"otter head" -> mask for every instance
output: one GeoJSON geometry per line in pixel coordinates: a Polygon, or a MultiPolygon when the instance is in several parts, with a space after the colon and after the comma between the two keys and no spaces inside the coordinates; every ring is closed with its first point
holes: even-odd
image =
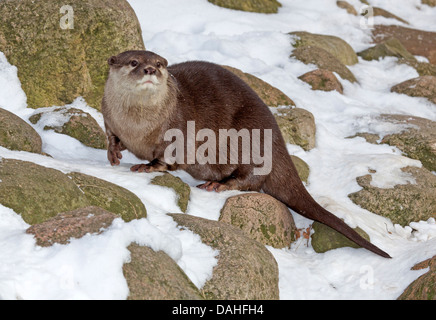
{"type": "Polygon", "coordinates": [[[148,94],[158,93],[167,86],[168,73],[167,70],[168,63],[166,59],[150,51],[127,51],[108,58],[108,63],[110,67],[109,78],[114,83],[112,84],[125,92],[129,92],[133,94],[139,94],[150,93],[148,94]]]}

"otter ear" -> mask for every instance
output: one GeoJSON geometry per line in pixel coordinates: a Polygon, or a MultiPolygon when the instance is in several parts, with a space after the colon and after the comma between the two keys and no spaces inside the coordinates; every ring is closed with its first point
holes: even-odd
{"type": "Polygon", "coordinates": [[[118,60],[116,56],[113,56],[109,58],[108,61],[109,66],[112,66],[117,64],[118,62],[118,60]]]}
{"type": "Polygon", "coordinates": [[[163,59],[163,61],[165,68],[168,66],[168,62],[165,58],[161,58],[163,59]]]}

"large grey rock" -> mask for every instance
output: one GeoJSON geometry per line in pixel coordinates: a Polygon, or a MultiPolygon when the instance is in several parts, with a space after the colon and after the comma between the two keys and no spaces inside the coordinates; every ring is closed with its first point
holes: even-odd
{"type": "Polygon", "coordinates": [[[282,203],[269,195],[262,193],[246,193],[248,194],[239,195],[228,198],[221,211],[219,221],[228,223],[240,229],[249,237],[264,244],[277,248],[282,248],[289,247],[295,239],[296,227],[293,219],[287,207],[282,203]]]}
{"type": "Polygon", "coordinates": [[[18,68],[18,74],[23,90],[26,94],[29,107],[34,108],[68,104],[78,97],[82,95],[90,106],[99,110],[108,71],[107,59],[111,56],[130,49],[144,49],[140,25],[134,12],[126,0],[93,0],[89,1],[73,0],[47,0],[43,1],[25,0],[0,0],[0,51],[4,52],[9,62],[18,68]]]}
{"type": "Polygon", "coordinates": [[[233,300],[241,299],[246,300],[279,299],[278,278],[278,266],[272,254],[262,245],[256,241],[249,238],[240,230],[232,226],[222,222],[213,221],[183,214],[170,214],[180,227],[186,228],[197,234],[201,237],[202,242],[219,251],[218,264],[214,269],[212,278],[206,282],[202,289],[202,293],[206,299],[233,300]]]}
{"type": "Polygon", "coordinates": [[[338,37],[330,35],[315,34],[303,31],[297,32],[291,32],[290,34],[297,37],[294,47],[297,48],[306,46],[317,47],[325,50],[336,58],[345,65],[353,65],[357,63],[358,59],[356,53],[348,43],[342,39],[338,37]]]}
{"type": "Polygon", "coordinates": [[[372,177],[370,174],[357,178],[357,182],[363,189],[348,196],[351,200],[363,208],[374,213],[388,218],[394,223],[406,226],[413,222],[435,218],[436,208],[436,175],[423,168],[411,167],[406,167],[401,170],[410,175],[416,180],[416,184],[409,183],[402,185],[396,185],[395,187],[386,189],[375,187],[371,185],[372,177]]]}
{"type": "Polygon", "coordinates": [[[131,254],[129,262],[123,265],[123,273],[129,288],[128,300],[199,300],[204,299],[199,291],[180,268],[168,255],[161,251],[155,252],[151,248],[135,244],[131,244],[128,248],[131,254]]]}
{"type": "Polygon", "coordinates": [[[304,150],[308,151],[314,148],[316,143],[316,128],[314,116],[309,111],[299,108],[279,108],[274,110],[274,116],[277,122],[285,142],[301,146],[304,150]]]}

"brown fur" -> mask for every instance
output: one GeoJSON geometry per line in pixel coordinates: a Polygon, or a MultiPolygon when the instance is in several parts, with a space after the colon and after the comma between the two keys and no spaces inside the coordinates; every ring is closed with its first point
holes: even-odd
{"type": "MultiPolygon", "coordinates": [[[[363,247],[385,257],[390,256],[364,239],[340,219],[324,209],[311,197],[302,183],[287,151],[286,146],[277,124],[269,109],[251,88],[239,78],[229,71],[215,64],[197,61],[187,62],[168,67],[165,59],[151,52],[145,51],[130,51],[108,59],[111,67],[105,91],[102,108],[109,141],[108,158],[112,165],[119,164],[122,150],[127,149],[142,159],[152,160],[149,164],[135,165],[131,171],[149,172],[184,169],[195,178],[208,181],[200,187],[210,191],[219,191],[233,189],[258,191],[262,190],[281,201],[301,215],[332,227],[363,247]],[[185,151],[185,161],[170,166],[165,163],[164,151],[171,142],[162,139],[167,129],[180,129],[187,136],[187,121],[195,121],[196,132],[201,129],[206,128],[213,130],[218,137],[219,129],[271,129],[273,134],[272,147],[272,171],[267,175],[253,175],[253,169],[256,165],[252,161],[248,164],[187,164],[185,151]],[[157,70],[156,77],[160,83],[140,92],[132,91],[131,87],[144,76],[144,70],[151,67],[157,70]],[[139,62],[135,69],[129,65],[133,59],[139,62]]],[[[261,146],[264,138],[261,134],[261,146]]]]}

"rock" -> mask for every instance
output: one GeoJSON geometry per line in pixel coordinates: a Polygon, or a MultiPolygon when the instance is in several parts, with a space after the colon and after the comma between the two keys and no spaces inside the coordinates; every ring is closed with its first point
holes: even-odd
{"type": "Polygon", "coordinates": [[[357,16],[358,14],[355,8],[350,4],[346,1],[337,1],[336,3],[338,7],[344,9],[350,14],[357,16]]]}
{"type": "Polygon", "coordinates": [[[425,4],[431,7],[435,7],[436,5],[436,0],[421,0],[422,4],[425,4]]]}
{"type": "Polygon", "coordinates": [[[328,35],[314,34],[307,32],[291,32],[290,34],[298,38],[295,43],[293,47],[298,48],[308,46],[313,47],[317,47],[325,50],[339,60],[342,64],[347,65],[355,65],[358,61],[357,55],[350,45],[339,37],[328,35]]]}
{"type": "Polygon", "coordinates": [[[57,108],[52,111],[37,112],[28,119],[31,123],[36,124],[44,117],[42,122],[47,122],[47,126],[43,124],[45,130],[53,130],[58,133],[70,136],[76,139],[88,147],[100,149],[107,149],[107,139],[105,133],[94,118],[90,114],[79,109],[60,107],[62,108],[57,108]],[[61,119],[60,123],[52,124],[54,119],[61,119]]]}
{"type": "Polygon", "coordinates": [[[341,84],[333,73],[328,70],[318,69],[307,73],[297,78],[311,85],[313,90],[331,91],[335,90],[342,94],[343,92],[343,88],[341,84]]]}
{"type": "Polygon", "coordinates": [[[54,243],[63,244],[68,244],[71,238],[75,238],[78,239],[89,233],[94,234],[98,234],[102,233],[104,228],[108,228],[117,216],[114,214],[98,207],[89,206],[89,207],[81,208],[73,211],[61,213],[46,221],[32,226],[26,230],[26,233],[34,235],[37,245],[44,247],[52,246],[54,243]]]}
{"type": "Polygon", "coordinates": [[[293,162],[297,170],[299,176],[302,181],[306,183],[308,182],[308,178],[310,173],[310,169],[307,163],[298,157],[293,155],[291,155],[292,162],[293,162]]]}
{"type": "Polygon", "coordinates": [[[190,195],[191,190],[189,185],[185,183],[179,178],[174,176],[169,173],[165,173],[161,176],[157,176],[151,181],[151,185],[152,184],[165,187],[170,188],[174,190],[177,196],[177,203],[182,212],[186,212],[188,206],[190,195]]]}
{"type": "Polygon", "coordinates": [[[399,300],[436,300],[436,256],[419,264],[412,268],[412,270],[420,270],[426,268],[431,268],[428,272],[420,277],[411,284],[408,287],[398,299],[399,300]]]}
{"type": "Polygon", "coordinates": [[[266,13],[277,13],[279,8],[282,6],[281,3],[276,0],[258,0],[254,1],[250,0],[208,0],[209,2],[224,8],[251,12],[266,13]]]}
{"type": "Polygon", "coordinates": [[[357,54],[366,60],[378,60],[387,56],[392,56],[398,58],[398,63],[402,64],[406,64],[410,66],[416,70],[420,76],[431,75],[436,76],[436,65],[424,62],[420,62],[409,52],[406,49],[398,39],[394,38],[390,38],[380,43],[357,54]]]}
{"type": "Polygon", "coordinates": [[[358,81],[355,77],[347,67],[340,61],[334,56],[325,50],[321,48],[314,46],[302,46],[295,49],[294,50],[291,56],[301,61],[306,64],[314,64],[320,69],[324,69],[329,70],[336,73],[340,75],[340,77],[353,83],[358,81]]]}
{"type": "Polygon", "coordinates": [[[24,151],[36,153],[41,153],[42,143],[41,138],[37,132],[28,124],[23,120],[14,114],[6,110],[0,108],[0,146],[13,150],[24,151]]]}
{"type": "Polygon", "coordinates": [[[91,205],[100,207],[118,215],[126,222],[136,219],[146,218],[147,214],[146,208],[140,199],[133,193],[119,186],[92,176],[76,172],[72,172],[67,175],[77,186],[83,192],[87,202],[91,205]]]}
{"type": "Polygon", "coordinates": [[[202,293],[206,299],[221,300],[260,300],[279,299],[278,276],[278,266],[272,254],[262,245],[256,241],[249,238],[240,230],[230,225],[224,223],[191,216],[184,214],[170,214],[178,225],[186,228],[199,235],[203,243],[210,246],[215,249],[219,250],[218,265],[214,268],[212,278],[206,282],[202,289],[202,293]]]}
{"type": "Polygon", "coordinates": [[[431,171],[436,171],[436,122],[430,120],[417,117],[398,115],[382,115],[381,119],[388,122],[404,126],[407,127],[400,131],[402,132],[387,135],[382,139],[381,143],[385,143],[399,148],[409,158],[420,160],[425,168],[431,171]]]}
{"type": "Polygon", "coordinates": [[[238,69],[228,66],[222,66],[232,72],[240,78],[250,86],[259,96],[263,100],[265,104],[271,107],[286,106],[295,106],[295,103],[287,96],[283,92],[264,81],[248,73],[245,73],[238,69]]]}
{"type": "Polygon", "coordinates": [[[404,64],[406,64],[413,68],[417,71],[420,76],[428,76],[426,75],[436,76],[436,65],[424,62],[420,62],[416,60],[413,60],[400,58],[398,62],[404,64]]]}
{"type": "Polygon", "coordinates": [[[59,213],[89,206],[88,202],[82,192],[73,181],[60,171],[44,167],[28,162],[3,158],[0,161],[0,203],[5,206],[13,209],[16,213],[20,214],[25,222],[31,225],[41,223],[55,216],[59,213]]]}
{"type": "Polygon", "coordinates": [[[423,76],[408,80],[396,85],[391,88],[391,92],[394,92],[408,95],[412,97],[423,97],[436,104],[436,76],[423,76]]]}
{"type": "Polygon", "coordinates": [[[221,211],[219,221],[228,223],[240,229],[249,237],[261,243],[277,248],[287,248],[295,239],[296,227],[293,219],[287,207],[282,203],[269,195],[262,193],[248,193],[228,198],[221,211]]]}
{"type": "Polygon", "coordinates": [[[309,111],[299,108],[278,108],[273,113],[286,143],[298,145],[307,151],[312,149],[315,147],[316,139],[316,127],[313,115],[309,111]]]}
{"type": "MultiPolygon", "coordinates": [[[[335,230],[325,225],[318,222],[314,222],[312,226],[314,232],[311,236],[311,243],[313,248],[315,252],[320,253],[324,253],[330,250],[346,247],[357,248],[361,247],[355,243],[347,238],[343,235],[335,230]]],[[[361,229],[358,227],[353,229],[364,238],[369,241],[371,240],[368,235],[361,229]]]]}
{"type": "Polygon", "coordinates": [[[409,24],[407,21],[391,13],[390,12],[378,7],[372,7],[374,16],[382,16],[386,18],[396,19],[397,20],[403,23],[408,24],[409,24]]]}
{"type": "Polygon", "coordinates": [[[436,176],[426,169],[414,167],[407,167],[402,169],[404,173],[409,174],[416,180],[416,184],[395,185],[397,186],[387,189],[378,188],[371,185],[372,177],[370,174],[357,178],[357,182],[363,189],[355,193],[349,194],[349,198],[356,204],[369,211],[388,218],[395,224],[399,224],[402,226],[406,226],[413,222],[435,218],[436,208],[436,176]]]}
{"type": "Polygon", "coordinates": [[[378,144],[378,141],[381,139],[379,135],[377,134],[363,132],[359,132],[353,136],[347,137],[347,139],[351,139],[357,137],[361,137],[365,139],[368,143],[374,144],[378,144]]]}
{"type": "Polygon", "coordinates": [[[198,290],[176,263],[166,254],[161,251],[156,252],[149,248],[135,244],[131,244],[128,248],[131,254],[129,262],[123,265],[123,273],[128,285],[130,293],[128,299],[131,300],[199,300],[203,298],[198,290]]]}
{"type": "Polygon", "coordinates": [[[401,58],[408,60],[416,61],[415,57],[409,52],[406,49],[402,44],[397,38],[390,38],[372,47],[367,49],[357,54],[365,60],[378,60],[387,56],[391,56],[401,58]]]}
{"type": "Polygon", "coordinates": [[[426,57],[431,64],[436,64],[436,32],[431,32],[391,25],[392,26],[380,25],[376,25],[372,31],[373,37],[373,41],[376,43],[380,43],[389,38],[396,37],[411,54],[426,57]]]}
{"type": "Polygon", "coordinates": [[[97,206],[118,215],[126,221],[146,217],[146,211],[142,202],[131,192],[123,188],[97,178],[78,173],[71,173],[67,175],[57,170],[45,167],[29,162],[7,159],[0,159],[0,204],[13,209],[16,213],[20,214],[25,222],[32,225],[44,222],[62,212],[68,212],[73,210],[90,206],[97,206]]]}
{"type": "Polygon", "coordinates": [[[59,0],[36,1],[30,0],[15,1],[8,0],[0,2],[0,51],[4,52],[9,62],[18,68],[18,75],[27,98],[28,107],[35,108],[69,104],[77,97],[83,96],[89,105],[99,110],[108,71],[107,59],[111,56],[130,49],[144,49],[140,25],[133,10],[126,0],[97,0],[89,1],[73,0],[66,2],[59,0]],[[62,8],[67,10],[61,13],[62,8]]]}

